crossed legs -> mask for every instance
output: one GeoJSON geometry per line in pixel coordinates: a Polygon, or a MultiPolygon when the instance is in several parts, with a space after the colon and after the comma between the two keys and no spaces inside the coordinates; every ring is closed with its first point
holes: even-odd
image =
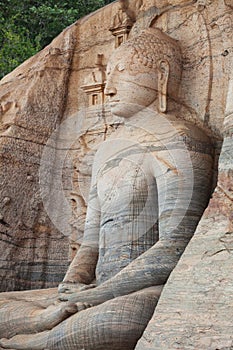
{"type": "Polygon", "coordinates": [[[73,315],[49,331],[42,332],[37,334],[23,335],[24,334],[17,335],[10,339],[0,339],[0,346],[5,349],[36,350],[80,350],[84,349],[93,350],[133,350],[152,316],[161,292],[162,287],[151,287],[128,295],[115,298],[97,306],[84,310],[73,315]]]}

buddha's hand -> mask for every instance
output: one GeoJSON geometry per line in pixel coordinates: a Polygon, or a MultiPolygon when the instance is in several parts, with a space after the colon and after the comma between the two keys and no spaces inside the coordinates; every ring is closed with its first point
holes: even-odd
{"type": "MultiPolygon", "coordinates": [[[[72,305],[73,304],[77,305],[78,309],[78,311],[82,311],[83,309],[91,307],[93,306],[93,305],[86,302],[80,302],[80,294],[79,292],[75,292],[71,294],[59,294],[58,299],[58,301],[63,302],[68,302],[72,305]],[[82,309],[82,306],[84,308],[82,309]]],[[[81,294],[82,296],[83,298],[83,294],[81,294]]]]}
{"type": "MultiPolygon", "coordinates": [[[[72,294],[77,292],[82,291],[93,288],[97,287],[96,286],[95,284],[88,284],[78,283],[66,282],[62,282],[58,287],[58,293],[61,294],[72,294]]],[[[60,297],[59,299],[61,300],[60,297]]],[[[65,300],[64,298],[63,300],[65,300]]]]}
{"type": "Polygon", "coordinates": [[[94,305],[84,302],[77,302],[76,304],[77,308],[77,312],[83,311],[84,310],[93,306],[94,305]]]}
{"type": "MultiPolygon", "coordinates": [[[[71,302],[69,303],[73,304],[75,303],[76,305],[80,303],[80,297],[80,292],[74,292],[70,294],[64,293],[62,293],[58,295],[58,300],[64,302],[71,302]]],[[[81,302],[82,305],[84,303],[82,302],[81,302]]],[[[92,306],[91,303],[90,306],[92,306]]]]}

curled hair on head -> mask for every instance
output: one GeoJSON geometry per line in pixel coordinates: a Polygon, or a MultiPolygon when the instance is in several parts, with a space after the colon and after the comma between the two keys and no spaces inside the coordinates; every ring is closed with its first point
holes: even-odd
{"type": "Polygon", "coordinates": [[[145,66],[147,66],[150,68],[158,68],[158,61],[166,59],[170,62],[171,61],[175,61],[177,65],[182,65],[182,61],[181,52],[178,41],[170,37],[157,28],[149,28],[142,31],[139,35],[134,37],[130,39],[121,46],[124,46],[133,49],[135,53],[135,59],[136,59],[145,66]]]}
{"type": "Polygon", "coordinates": [[[178,41],[170,37],[159,29],[157,28],[149,28],[144,30],[138,35],[130,39],[120,46],[126,49],[131,49],[133,52],[129,69],[130,67],[131,72],[139,70],[139,64],[143,66],[143,72],[150,73],[154,70],[155,74],[159,67],[160,62],[166,60],[169,64],[170,69],[169,78],[170,89],[177,92],[175,94],[170,91],[170,96],[177,94],[178,89],[181,77],[182,67],[182,59],[181,50],[178,41]]]}

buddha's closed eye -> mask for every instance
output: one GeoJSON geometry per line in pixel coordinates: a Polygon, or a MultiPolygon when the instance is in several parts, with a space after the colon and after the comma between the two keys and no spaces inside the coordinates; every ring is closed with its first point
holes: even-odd
{"type": "Polygon", "coordinates": [[[125,70],[125,65],[123,63],[119,63],[116,68],[117,68],[118,71],[121,72],[125,70]]]}

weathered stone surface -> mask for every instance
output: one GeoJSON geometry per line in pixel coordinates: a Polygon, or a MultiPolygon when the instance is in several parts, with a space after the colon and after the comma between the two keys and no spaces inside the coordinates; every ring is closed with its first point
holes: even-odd
{"type": "Polygon", "coordinates": [[[232,185],[233,181],[232,174],[232,151],[233,143],[232,136],[226,138],[223,144],[219,166],[219,177],[218,184],[209,205],[204,214],[194,236],[178,264],[172,273],[165,287],[152,319],[138,344],[136,349],[204,349],[213,350],[218,349],[231,350],[233,345],[233,327],[232,323],[233,315],[232,301],[233,285],[233,277],[231,268],[233,261],[232,205],[232,185]]]}
{"type": "MultiPolygon", "coordinates": [[[[215,155],[213,197],[200,222],[196,233],[165,287],[154,316],[136,348],[161,349],[230,349],[232,345],[231,305],[232,275],[229,265],[232,255],[232,85],[232,7],[229,1],[167,1],[133,1],[114,3],[79,21],[61,34],[53,43],[2,80],[0,87],[1,101],[1,204],[2,262],[0,266],[0,275],[3,280],[2,290],[24,289],[55,286],[61,281],[69,260],[74,258],[59,292],[69,291],[73,293],[68,299],[74,302],[86,302],[89,309],[75,315],[48,333],[25,338],[22,333],[38,332],[49,327],[45,317],[50,314],[52,327],[68,316],[66,307],[41,311],[57,298],[56,291],[24,293],[3,293],[0,297],[2,320],[9,325],[2,328],[0,336],[12,337],[10,326],[15,315],[14,332],[21,334],[12,342],[0,342],[5,348],[30,349],[77,349],[77,339],[87,339],[78,343],[79,348],[97,349],[97,345],[87,333],[88,325],[94,325],[90,332],[97,332],[102,342],[100,349],[133,349],[151,316],[161,290],[153,290],[131,293],[152,285],[164,283],[179,257],[174,254],[176,248],[182,252],[188,240],[180,247],[169,228],[169,223],[176,225],[180,212],[169,221],[165,212],[176,195],[176,182],[170,171],[179,149],[180,136],[192,160],[194,172],[194,193],[190,207],[180,227],[180,238],[185,232],[190,239],[205,207],[210,179],[211,155],[215,155]],[[85,284],[93,282],[93,259],[96,255],[95,251],[79,250],[78,258],[74,257],[82,242],[94,157],[99,148],[94,165],[104,177],[98,193],[113,198],[120,186],[114,169],[119,169],[123,180],[135,178],[135,188],[139,189],[149,168],[140,166],[141,171],[131,178],[135,163],[135,143],[159,156],[158,167],[166,172],[162,176],[156,175],[160,198],[168,193],[159,224],[159,239],[170,237],[173,244],[165,249],[166,255],[162,248],[149,249],[145,259],[142,253],[142,269],[125,258],[129,251],[114,251],[104,262],[97,272],[98,287],[88,291],[85,284]],[[156,116],[152,121],[147,110],[131,126],[124,122],[122,111],[115,112],[108,100],[114,99],[116,84],[121,78],[113,75],[110,66],[105,87],[106,65],[111,55],[116,60],[114,50],[121,42],[134,37],[150,26],[161,30],[179,43],[183,60],[181,82],[165,60],[161,63],[158,84],[158,100],[151,106],[156,116]],[[112,171],[107,164],[99,166],[113,149],[122,158],[123,150],[116,147],[98,147],[105,141],[110,143],[121,135],[127,142],[132,141],[129,148],[132,152],[127,161],[118,168],[116,158],[112,171]],[[112,338],[122,340],[120,346],[114,339],[109,346],[110,323],[105,317],[107,313],[114,315],[118,327],[112,338]],[[111,259],[113,255],[131,266],[121,273],[111,259]],[[172,131],[156,119],[161,112],[167,115],[172,131]],[[29,317],[22,322],[22,310],[32,311],[31,326],[29,317]],[[174,159],[161,148],[159,142],[174,151],[174,159]],[[166,86],[164,77],[168,74],[172,71],[173,83],[166,86]],[[218,157],[224,135],[225,139],[218,168],[218,157]],[[138,315],[143,312],[141,324],[138,328],[138,315]],[[169,179],[167,189],[163,183],[163,178],[169,179]],[[71,286],[65,282],[78,282],[78,286],[71,286]],[[126,332],[131,318],[132,331],[126,332]],[[179,83],[179,91],[175,84],[176,78],[179,83]],[[62,341],[57,345],[57,335],[62,341]],[[163,130],[165,140],[160,134],[163,130]],[[104,86],[107,99],[103,94],[104,86]],[[170,100],[166,101],[167,92],[170,100]]],[[[128,99],[137,96],[141,89],[146,86],[143,103],[149,101],[151,85],[157,78],[153,72],[145,78],[142,74],[138,80],[141,87],[132,91],[125,88],[124,82],[117,86],[128,99]]],[[[134,259],[136,250],[152,243],[145,234],[143,243],[139,240],[131,246],[130,259],[134,259]]],[[[182,183],[181,200],[185,202],[191,177],[185,176],[187,182],[182,183]]],[[[125,68],[127,60],[116,67],[119,73],[125,70],[134,72],[134,60],[125,68]]],[[[142,199],[139,195],[132,206],[139,212],[146,193],[142,191],[142,199]]],[[[120,193],[127,203],[128,186],[120,193]]],[[[115,231],[108,216],[102,224],[112,225],[109,232],[115,231]]],[[[182,154],[179,165],[189,168],[182,154]]],[[[143,220],[135,226],[139,232],[144,225],[143,220]]],[[[140,41],[135,40],[136,47],[143,51],[140,41]]],[[[101,245],[100,255],[110,246],[101,245]]],[[[113,210],[116,217],[120,207],[116,205],[113,210]]],[[[90,192],[92,200],[97,198],[96,193],[90,192]]],[[[124,230],[116,231],[115,240],[124,230]]],[[[147,69],[154,65],[147,62],[147,69]]],[[[93,212],[86,217],[93,219],[93,212]]]]}
{"type": "MultiPolygon", "coordinates": [[[[52,217],[53,225],[43,210],[38,183],[38,172],[43,146],[47,141],[56,124],[88,106],[88,97],[83,87],[87,82],[87,77],[105,69],[108,58],[114,49],[114,37],[109,30],[112,24],[111,20],[117,12],[119,4],[114,3],[72,26],[59,36],[50,46],[18,68],[1,82],[1,97],[2,161],[1,226],[3,250],[1,274],[3,278],[2,290],[9,290],[52,286],[58,283],[67,266],[68,236],[70,243],[70,258],[74,255],[83,233],[85,215],[93,156],[97,145],[105,139],[122,121],[112,117],[106,112],[104,115],[102,107],[94,106],[86,116],[79,141],[74,139],[74,146],[64,158],[73,159],[68,175],[63,174],[65,188],[61,199],[52,197],[54,210],[59,212],[59,201],[64,216],[52,217]],[[68,181],[71,170],[73,174],[73,182],[68,181]],[[6,205],[3,200],[8,197],[12,200],[6,205]],[[51,237],[48,251],[46,238],[51,237]]],[[[173,2],[139,1],[130,1],[128,12],[135,23],[131,31],[131,36],[148,26],[150,22],[168,32],[182,44],[185,61],[180,95],[183,103],[191,108],[197,120],[209,124],[213,133],[217,135],[221,134],[226,94],[226,85],[225,72],[229,70],[228,64],[231,41],[231,10],[221,1],[214,2],[201,8],[195,3],[180,1],[173,2]],[[218,15],[217,19],[212,16],[217,10],[218,15]],[[216,83],[212,85],[213,73],[216,83]]],[[[58,171],[50,169],[51,174],[58,171]]],[[[55,153],[49,156],[56,157],[55,153]]]]}
{"type": "Polygon", "coordinates": [[[61,120],[66,102],[67,89],[69,78],[69,69],[72,59],[74,30],[70,30],[54,41],[54,43],[31,59],[27,61],[12,73],[4,78],[1,82],[0,92],[1,96],[0,150],[1,164],[0,178],[1,218],[1,261],[0,266],[1,290],[28,289],[57,285],[67,267],[67,238],[56,229],[45,212],[40,194],[39,179],[39,170],[42,152],[49,136],[61,120]]]}
{"type": "MultiPolygon", "coordinates": [[[[225,135],[218,166],[218,182],[209,204],[199,224],[196,232],[177,266],[173,271],[164,290],[152,319],[138,344],[136,349],[217,349],[232,349],[233,344],[232,307],[232,288],[233,276],[230,267],[233,261],[232,256],[232,185],[233,181],[232,174],[233,161],[232,154],[233,147],[232,136],[233,112],[232,97],[232,85],[231,74],[233,61],[232,56],[232,50],[227,49],[224,58],[228,57],[226,64],[228,75],[227,81],[228,89],[225,93],[226,98],[223,104],[225,120],[222,124],[222,130],[225,135]]],[[[232,25],[227,25],[228,16],[232,16],[232,12],[223,15],[218,18],[219,28],[226,39],[225,44],[232,39],[232,25]]],[[[214,17],[210,6],[209,14],[214,17]]],[[[216,56],[212,60],[219,60],[216,56]]],[[[231,18],[229,23],[233,23],[231,18]]]]}
{"type": "MultiPolygon", "coordinates": [[[[109,31],[109,23],[102,18],[111,18],[115,4],[91,17],[88,21],[85,19],[67,29],[46,48],[3,79],[0,86],[1,102],[1,169],[0,173],[1,179],[1,246],[2,252],[0,265],[1,291],[18,290],[57,286],[62,279],[70,261],[80,243],[83,233],[86,205],[95,145],[102,141],[109,132],[106,127],[106,123],[102,108],[98,106],[85,118],[85,125],[79,130],[75,129],[75,137],[65,144],[55,131],[64,119],[76,115],[80,108],[84,118],[87,98],[81,87],[89,73],[96,69],[97,56],[101,52],[110,52],[114,39],[109,31]],[[64,161],[68,160],[64,170],[64,164],[59,163],[60,157],[64,161]],[[65,147],[59,154],[59,147],[65,147]],[[43,151],[46,157],[43,165],[43,151]],[[40,175],[41,162],[43,174],[40,175]],[[49,139],[47,150],[45,146],[49,139]],[[73,183],[69,180],[73,176],[73,183]],[[72,156],[72,164],[69,163],[72,156]],[[69,242],[70,251],[68,256],[69,242]]],[[[112,125],[109,129],[114,129],[114,119],[112,125]]]]}

